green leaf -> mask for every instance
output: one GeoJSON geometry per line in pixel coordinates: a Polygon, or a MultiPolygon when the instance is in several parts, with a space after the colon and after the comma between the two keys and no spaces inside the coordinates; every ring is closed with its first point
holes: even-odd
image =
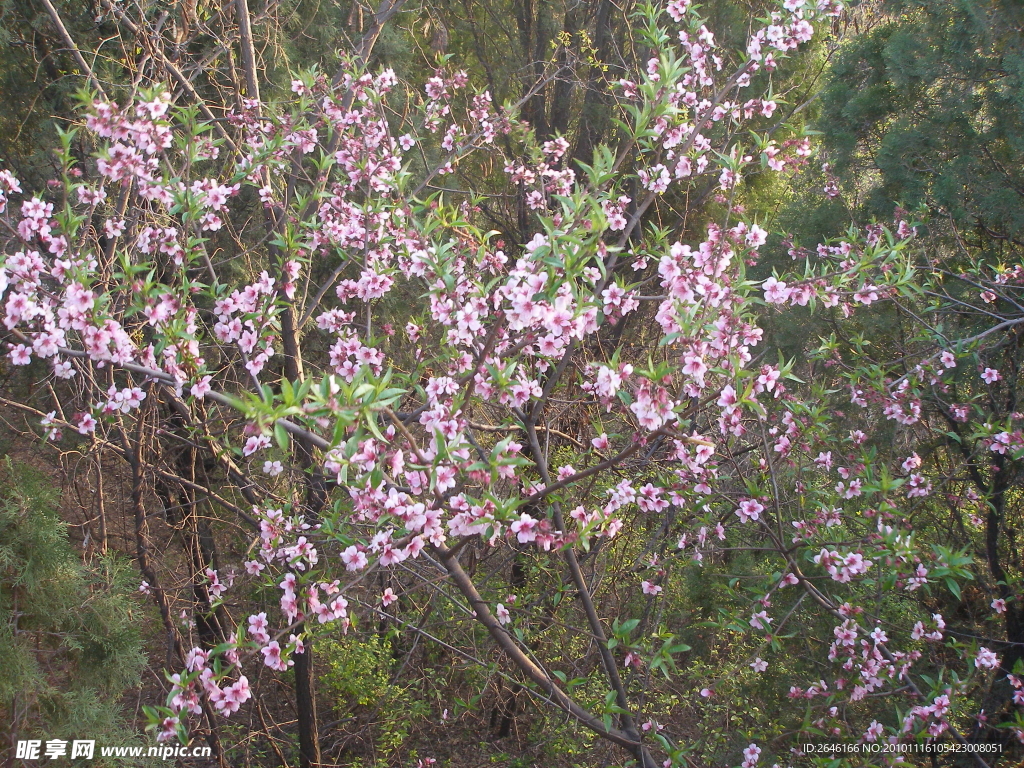
{"type": "Polygon", "coordinates": [[[284,451],[289,450],[289,435],[287,431],[283,426],[279,420],[274,425],[273,429],[275,440],[280,448],[284,451]]]}
{"type": "Polygon", "coordinates": [[[616,635],[621,635],[625,636],[631,633],[639,624],[640,620],[636,618],[630,619],[618,625],[617,629],[614,630],[616,635]]]}
{"type": "Polygon", "coordinates": [[[951,577],[946,577],[945,582],[948,588],[954,595],[958,600],[962,600],[961,590],[956,580],[951,577]]]}

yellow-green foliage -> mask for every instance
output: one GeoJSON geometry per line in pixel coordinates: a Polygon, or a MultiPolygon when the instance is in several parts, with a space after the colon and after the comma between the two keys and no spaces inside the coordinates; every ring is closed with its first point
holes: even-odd
{"type": "Polygon", "coordinates": [[[321,640],[319,646],[326,670],[320,678],[323,691],[339,715],[359,713],[368,716],[374,737],[374,746],[384,756],[390,756],[403,747],[417,721],[429,714],[430,707],[407,686],[391,682],[394,660],[391,641],[374,634],[364,637],[350,636],[321,640]]]}
{"type": "Polygon", "coordinates": [[[365,639],[351,636],[321,641],[319,645],[320,652],[328,669],[321,679],[324,691],[330,695],[335,709],[344,710],[354,706],[368,707],[377,705],[386,697],[389,687],[389,670],[391,659],[391,643],[372,635],[365,639]]]}

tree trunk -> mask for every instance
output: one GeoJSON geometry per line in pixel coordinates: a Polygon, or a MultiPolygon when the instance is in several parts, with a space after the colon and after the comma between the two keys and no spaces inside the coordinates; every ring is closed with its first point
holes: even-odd
{"type": "MultiPolygon", "coordinates": [[[[313,641],[308,638],[304,641],[305,653],[293,655],[296,691],[296,706],[298,719],[300,768],[316,768],[321,762],[313,671],[313,641]]],[[[303,628],[299,626],[296,631],[301,632],[303,628]]]]}

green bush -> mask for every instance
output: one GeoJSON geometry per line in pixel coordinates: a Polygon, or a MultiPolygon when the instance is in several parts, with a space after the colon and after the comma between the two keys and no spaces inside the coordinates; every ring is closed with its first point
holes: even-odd
{"type": "Polygon", "coordinates": [[[319,681],[339,716],[362,714],[372,732],[374,746],[381,757],[390,757],[403,748],[417,722],[429,716],[431,707],[408,686],[402,686],[391,681],[394,658],[390,641],[377,635],[362,637],[351,635],[345,637],[320,640],[318,646],[326,668],[319,681]]]}

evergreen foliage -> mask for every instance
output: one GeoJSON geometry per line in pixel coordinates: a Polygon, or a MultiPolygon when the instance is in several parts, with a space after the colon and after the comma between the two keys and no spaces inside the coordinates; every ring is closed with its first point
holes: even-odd
{"type": "Polygon", "coordinates": [[[139,686],[145,661],[139,629],[141,617],[131,593],[130,575],[125,563],[113,555],[84,566],[70,544],[65,524],[58,518],[56,494],[46,477],[24,466],[14,466],[8,458],[2,477],[3,491],[0,500],[0,670],[0,716],[12,726],[12,738],[94,739],[104,745],[128,744],[134,739],[127,726],[121,701],[124,694],[139,686]]]}
{"type": "Polygon", "coordinates": [[[1021,169],[1024,156],[1024,6],[1012,0],[892,0],[884,4],[873,29],[850,38],[833,67],[825,93],[820,123],[834,168],[859,199],[867,216],[888,217],[897,201],[911,210],[925,204],[941,222],[944,218],[973,245],[1019,244],[1024,236],[1024,176],[1021,169]]]}

